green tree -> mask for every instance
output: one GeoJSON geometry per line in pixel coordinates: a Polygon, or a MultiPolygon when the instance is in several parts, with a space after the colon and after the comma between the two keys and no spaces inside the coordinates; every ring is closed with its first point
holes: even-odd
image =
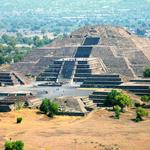
{"type": "Polygon", "coordinates": [[[36,36],[33,38],[34,44],[36,47],[40,47],[43,46],[43,41],[41,40],[40,39],[38,36],[36,36]]]}
{"type": "Polygon", "coordinates": [[[46,115],[49,111],[49,106],[50,100],[46,98],[45,99],[44,98],[40,107],[40,111],[44,112],[46,115]]]}
{"type": "Polygon", "coordinates": [[[8,45],[13,46],[11,47],[15,47],[15,46],[17,42],[15,37],[13,36],[8,36],[7,34],[3,34],[5,35],[2,35],[2,39],[4,42],[5,43],[8,45]]]}
{"type": "Polygon", "coordinates": [[[116,103],[121,107],[121,111],[124,111],[122,110],[126,107],[128,107],[132,105],[132,101],[130,97],[124,94],[119,94],[121,95],[117,95],[115,98],[116,103]]]}
{"type": "Polygon", "coordinates": [[[120,106],[122,111],[123,111],[124,108],[130,106],[131,106],[132,102],[131,98],[127,95],[123,94],[123,93],[116,90],[111,90],[113,91],[109,92],[106,98],[105,105],[109,107],[113,107],[117,105],[120,106]]]}
{"type": "Polygon", "coordinates": [[[106,98],[105,105],[109,107],[117,105],[117,103],[115,97],[122,94],[120,93],[122,92],[120,92],[116,90],[111,90],[113,91],[109,92],[106,98]]]}
{"type": "Polygon", "coordinates": [[[59,105],[55,103],[50,101],[49,99],[45,98],[45,100],[44,98],[40,107],[40,110],[46,114],[50,117],[52,117],[57,114],[59,109],[59,105]]]}
{"type": "Polygon", "coordinates": [[[5,63],[5,59],[4,56],[0,56],[0,65],[4,64],[5,63]]]}

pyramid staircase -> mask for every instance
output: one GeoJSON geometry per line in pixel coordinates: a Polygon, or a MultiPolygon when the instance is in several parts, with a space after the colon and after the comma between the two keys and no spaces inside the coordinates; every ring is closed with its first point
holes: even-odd
{"type": "Polygon", "coordinates": [[[50,64],[48,68],[36,78],[36,81],[46,81],[57,82],[57,79],[61,70],[63,62],[64,61],[55,61],[51,64],[50,64]]]}
{"type": "Polygon", "coordinates": [[[110,91],[97,91],[93,92],[90,96],[89,94],[89,99],[92,100],[93,103],[98,107],[104,107],[104,103],[108,94],[110,91]]]}
{"type": "Polygon", "coordinates": [[[99,74],[103,72],[98,60],[96,59],[98,58],[91,58],[83,59],[82,61],[82,57],[78,62],[77,60],[77,63],[74,76],[73,81],[76,82],[84,82],[89,76],[90,78],[92,74],[99,74]]]}

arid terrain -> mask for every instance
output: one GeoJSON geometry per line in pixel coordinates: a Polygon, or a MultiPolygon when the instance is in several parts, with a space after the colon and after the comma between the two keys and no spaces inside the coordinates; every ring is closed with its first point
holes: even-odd
{"type": "Polygon", "coordinates": [[[120,150],[149,150],[150,146],[150,118],[145,121],[138,123],[133,122],[132,119],[135,118],[135,114],[131,112],[126,113],[122,114],[120,121],[112,118],[113,112],[109,112],[105,110],[99,110],[91,113],[87,116],[82,118],[78,117],[66,117],[58,116],[53,119],[49,119],[49,118],[42,114],[38,113],[38,110],[32,110],[26,109],[18,111],[7,113],[0,113],[0,150],[4,149],[4,145],[5,141],[11,138],[13,140],[20,140],[24,141],[25,145],[25,150],[120,150]],[[23,122],[20,124],[16,124],[16,117],[19,116],[23,117],[23,122]]]}

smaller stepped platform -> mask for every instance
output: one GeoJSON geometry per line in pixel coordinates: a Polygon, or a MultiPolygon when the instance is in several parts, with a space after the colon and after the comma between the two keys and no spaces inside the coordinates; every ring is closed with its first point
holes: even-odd
{"type": "Polygon", "coordinates": [[[54,100],[54,101],[59,104],[60,108],[60,110],[58,114],[62,115],[77,116],[83,116],[87,114],[88,112],[85,108],[85,106],[81,99],[79,98],[81,97],[59,97],[54,100]]]}
{"type": "Polygon", "coordinates": [[[26,81],[23,79],[22,78],[18,73],[12,72],[0,72],[0,86],[11,86],[18,85],[22,85],[26,84],[26,81]]]}
{"type": "Polygon", "coordinates": [[[40,99],[33,97],[35,96],[31,96],[17,95],[10,95],[6,97],[5,97],[1,100],[0,101],[0,112],[7,112],[15,110],[19,108],[27,107],[30,108],[38,108],[40,106],[41,102],[41,100],[38,100],[40,99]]]}
{"type": "Polygon", "coordinates": [[[108,94],[110,91],[109,90],[107,91],[94,91],[90,96],[89,94],[89,99],[93,101],[94,105],[95,103],[97,107],[104,107],[104,103],[108,94]]]}
{"type": "Polygon", "coordinates": [[[122,84],[123,83],[120,76],[117,74],[103,74],[101,75],[91,75],[90,78],[87,78],[80,87],[85,88],[115,88],[122,84]]]}

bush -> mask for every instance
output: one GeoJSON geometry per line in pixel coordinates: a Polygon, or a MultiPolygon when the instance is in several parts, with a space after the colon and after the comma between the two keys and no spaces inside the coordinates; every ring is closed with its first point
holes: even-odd
{"type": "Polygon", "coordinates": [[[114,106],[115,116],[116,119],[120,119],[120,114],[121,110],[120,106],[116,105],[118,106],[114,106]]]}
{"type": "Polygon", "coordinates": [[[150,96],[144,95],[145,96],[141,96],[141,100],[144,102],[149,102],[150,100],[150,96]]]}
{"type": "Polygon", "coordinates": [[[150,77],[150,67],[148,67],[144,70],[143,75],[145,77],[150,77]]]}
{"type": "Polygon", "coordinates": [[[105,105],[109,107],[117,105],[115,98],[117,96],[121,94],[121,92],[119,92],[116,90],[111,90],[113,91],[109,92],[106,98],[105,105]]]}
{"type": "Polygon", "coordinates": [[[22,122],[22,117],[17,117],[16,122],[18,124],[22,122]]]}
{"type": "Polygon", "coordinates": [[[115,98],[117,105],[119,105],[121,107],[121,111],[124,111],[122,110],[126,107],[128,107],[132,105],[132,101],[130,97],[128,95],[122,94],[115,97],[115,98]]]}
{"type": "Polygon", "coordinates": [[[13,141],[9,140],[11,141],[6,141],[5,144],[5,150],[23,150],[24,148],[24,143],[21,141],[13,141]]]}
{"type": "Polygon", "coordinates": [[[117,105],[120,106],[122,111],[123,111],[123,108],[127,106],[131,106],[132,102],[131,98],[130,97],[126,95],[121,92],[118,92],[117,90],[113,90],[109,93],[108,94],[108,95],[106,99],[105,104],[106,106],[110,106],[113,107],[117,105]]]}
{"type": "Polygon", "coordinates": [[[50,101],[50,100],[46,98],[45,100],[44,98],[40,107],[40,111],[44,112],[46,114],[50,117],[52,117],[57,114],[59,109],[59,105],[55,103],[50,101]]]}
{"type": "Polygon", "coordinates": [[[148,116],[149,112],[148,114],[148,111],[147,111],[143,108],[140,107],[136,109],[136,120],[135,118],[136,122],[143,121],[143,118],[148,116]]]}

